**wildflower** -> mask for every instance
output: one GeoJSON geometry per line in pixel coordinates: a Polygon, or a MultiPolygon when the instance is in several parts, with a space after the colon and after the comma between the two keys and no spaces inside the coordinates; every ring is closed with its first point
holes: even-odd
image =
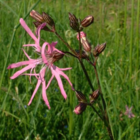
{"type": "Polygon", "coordinates": [[[72,68],[58,68],[57,66],[53,65],[54,62],[62,58],[64,54],[64,53],[55,48],[55,46],[57,43],[58,42],[54,42],[50,44],[46,42],[42,45],[42,48],[40,45],[40,29],[46,25],[44,23],[39,26],[38,31],[38,37],[35,36],[27,25],[23,19],[20,19],[20,22],[22,26],[35,42],[35,44],[26,44],[22,46],[31,46],[35,48],[35,52],[36,52],[41,56],[37,59],[31,59],[24,49],[23,50],[23,51],[25,55],[28,59],[27,61],[17,62],[19,63],[14,63],[8,66],[8,69],[15,68],[25,65],[28,65],[23,68],[15,73],[14,75],[9,78],[14,79],[21,75],[29,75],[31,80],[31,76],[35,76],[38,81],[34,91],[28,104],[29,105],[30,105],[40,85],[42,84],[42,96],[45,103],[48,107],[50,110],[50,106],[47,98],[46,91],[50,84],[53,78],[55,77],[58,83],[61,93],[66,100],[67,97],[66,92],[65,92],[62,81],[60,77],[61,76],[63,76],[69,83],[72,88],[73,88],[72,84],[69,79],[68,77],[63,71],[69,70],[72,68]],[[49,81],[46,87],[45,74],[47,68],[51,70],[52,76],[49,81]],[[43,65],[39,73],[36,73],[35,69],[37,65],[43,65]],[[30,70],[30,73],[23,73],[28,70],[30,70]],[[46,46],[48,46],[48,49],[46,49],[46,46]]]}
{"type": "Polygon", "coordinates": [[[127,104],[125,107],[126,107],[126,112],[124,114],[128,116],[128,118],[132,118],[136,116],[132,113],[132,107],[128,108],[127,104]]]}

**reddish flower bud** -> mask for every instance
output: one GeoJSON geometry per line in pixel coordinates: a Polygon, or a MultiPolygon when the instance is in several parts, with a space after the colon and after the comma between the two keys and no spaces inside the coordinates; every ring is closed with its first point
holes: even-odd
{"type": "Polygon", "coordinates": [[[43,16],[42,18],[42,14],[41,16],[37,11],[33,10],[30,12],[30,16],[37,21],[41,23],[45,22],[44,21],[43,16]]]}
{"type": "MultiPolygon", "coordinates": [[[[91,51],[91,47],[88,41],[87,42],[86,34],[84,32],[80,32],[81,43],[83,47],[86,52],[90,52],[91,51]]],[[[77,38],[79,41],[79,34],[77,34],[77,38]]]]}
{"type": "Polygon", "coordinates": [[[101,53],[102,53],[106,46],[106,43],[102,43],[104,44],[98,45],[96,46],[93,51],[93,55],[96,57],[101,53]]]}
{"type": "Polygon", "coordinates": [[[74,110],[74,112],[78,115],[85,111],[85,110],[87,106],[85,103],[78,103],[80,104],[76,106],[74,110]]]}
{"type": "Polygon", "coordinates": [[[78,91],[76,91],[76,95],[78,99],[79,102],[86,103],[87,101],[86,97],[85,96],[82,92],[78,91]]]}
{"type": "Polygon", "coordinates": [[[70,13],[69,14],[70,25],[73,30],[79,31],[79,25],[78,20],[75,15],[74,15],[70,13]]]}
{"type": "Polygon", "coordinates": [[[93,103],[99,96],[99,89],[95,90],[92,94],[91,93],[89,99],[90,97],[90,103],[93,103]]]}
{"type": "Polygon", "coordinates": [[[49,15],[44,12],[43,11],[42,16],[43,18],[46,23],[51,27],[54,32],[55,30],[55,24],[53,20],[49,15]]]}
{"type": "Polygon", "coordinates": [[[94,19],[94,17],[92,16],[87,16],[86,18],[81,21],[82,28],[83,27],[87,27],[91,24],[93,23],[94,19]]]}

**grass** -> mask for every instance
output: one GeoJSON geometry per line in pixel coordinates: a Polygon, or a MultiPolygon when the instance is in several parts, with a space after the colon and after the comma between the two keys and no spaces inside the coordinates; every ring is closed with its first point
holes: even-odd
{"type": "MultiPolygon", "coordinates": [[[[87,34],[89,40],[93,47],[99,44],[106,42],[107,44],[106,50],[103,52],[98,61],[98,70],[101,86],[106,103],[112,130],[115,140],[126,140],[131,139],[136,140],[140,140],[139,120],[140,100],[139,102],[140,82],[140,60],[139,56],[140,46],[140,0],[115,0],[117,1],[107,0],[102,1],[100,0],[86,0],[84,1],[72,0],[68,3],[65,1],[60,0],[58,1],[54,0],[50,1],[41,0],[35,1],[32,0],[28,1],[27,0],[21,1],[0,0],[0,42],[1,46],[0,53],[0,105],[0,138],[1,140],[5,139],[10,140],[16,139],[21,140],[31,140],[39,137],[43,140],[51,140],[55,139],[70,140],[88,140],[92,139],[97,140],[107,140],[109,139],[106,128],[97,115],[89,108],[84,111],[82,115],[75,115],[73,112],[74,108],[78,103],[74,92],[70,88],[65,80],[63,81],[68,97],[66,101],[62,97],[57,84],[56,79],[52,81],[51,86],[47,89],[47,93],[51,107],[49,111],[42,99],[41,92],[41,88],[37,93],[31,105],[27,106],[29,100],[36,84],[36,80],[32,79],[31,85],[27,76],[21,76],[13,80],[10,79],[13,73],[19,69],[9,70],[6,69],[9,64],[25,60],[22,50],[21,52],[22,45],[32,41],[20,25],[19,22],[20,17],[24,18],[31,29],[35,31],[35,29],[32,23],[33,21],[29,15],[32,8],[40,12],[44,12],[49,13],[54,20],[59,33],[74,49],[78,48],[78,42],[74,31],[69,26],[68,12],[71,12],[82,19],[88,15],[94,15],[94,24],[84,30],[87,34]],[[125,113],[125,105],[133,106],[132,110],[136,117],[130,120],[126,115],[121,116],[123,120],[120,119],[120,112],[125,113]]],[[[68,56],[56,64],[60,67],[72,67],[72,71],[66,72],[77,90],[81,90],[87,97],[92,92],[77,60],[68,56]]],[[[42,31],[41,35],[43,39],[49,42],[58,40],[58,48],[66,51],[67,49],[59,39],[51,33],[42,31]]],[[[95,89],[98,88],[96,79],[92,69],[89,64],[84,63],[91,79],[95,89]]],[[[26,49],[32,57],[36,57],[31,49],[26,49]]],[[[46,78],[47,80],[50,76],[48,72],[46,78]]],[[[96,102],[94,107],[98,109],[96,102]]],[[[96,101],[100,103],[100,98],[96,101]]]]}

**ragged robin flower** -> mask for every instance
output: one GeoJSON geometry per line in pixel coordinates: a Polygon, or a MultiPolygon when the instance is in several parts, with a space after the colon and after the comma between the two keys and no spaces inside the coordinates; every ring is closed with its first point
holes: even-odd
{"type": "Polygon", "coordinates": [[[61,76],[63,76],[68,82],[72,88],[73,89],[72,83],[70,81],[68,77],[63,71],[69,70],[72,68],[60,68],[54,65],[53,63],[56,61],[57,61],[63,57],[64,53],[61,51],[55,48],[57,42],[54,42],[50,44],[48,42],[44,42],[41,48],[40,43],[40,31],[45,25],[46,27],[46,23],[41,24],[38,29],[38,37],[36,37],[30,29],[22,18],[20,19],[20,23],[22,26],[34,41],[36,43],[34,44],[26,44],[22,46],[34,47],[36,53],[40,55],[39,58],[35,59],[30,58],[28,54],[26,53],[24,49],[23,50],[24,53],[28,60],[20,62],[14,63],[8,66],[8,69],[11,69],[26,65],[28,65],[15,73],[14,74],[14,75],[9,78],[14,79],[21,75],[29,75],[31,80],[32,75],[33,76],[35,76],[38,81],[34,91],[33,92],[32,96],[28,104],[29,105],[30,105],[40,85],[42,84],[42,96],[45,103],[48,107],[50,110],[50,106],[47,98],[46,91],[48,87],[49,87],[52,80],[55,77],[58,83],[61,93],[66,100],[67,97],[66,92],[65,92],[62,81],[60,77],[61,76]],[[46,86],[45,75],[47,69],[50,69],[52,75],[47,85],[46,86]],[[41,65],[42,67],[39,73],[36,73],[36,70],[35,70],[38,65],[41,65]],[[23,73],[28,70],[30,70],[30,73],[23,73]],[[47,45],[47,50],[46,48],[47,45]]]}
{"type": "Polygon", "coordinates": [[[132,118],[136,116],[132,113],[132,109],[133,107],[128,108],[127,104],[125,107],[126,107],[126,110],[124,114],[128,116],[128,118],[132,118]]]}

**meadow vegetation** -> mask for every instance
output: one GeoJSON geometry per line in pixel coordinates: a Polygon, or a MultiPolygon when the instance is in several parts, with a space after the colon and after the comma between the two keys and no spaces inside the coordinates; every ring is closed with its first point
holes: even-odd
{"type": "MultiPolygon", "coordinates": [[[[106,103],[112,132],[115,140],[140,140],[140,103],[139,99],[140,89],[140,11],[140,0],[73,0],[69,1],[57,0],[11,0],[0,0],[0,84],[0,140],[31,140],[35,139],[50,140],[69,140],[109,140],[108,134],[105,126],[98,116],[94,113],[92,109],[88,107],[81,115],[76,115],[73,111],[78,102],[74,92],[73,91],[64,78],[63,81],[66,92],[68,96],[67,100],[64,100],[60,93],[56,80],[54,79],[47,90],[47,94],[51,109],[49,110],[42,99],[41,88],[39,90],[30,106],[27,105],[34,89],[36,85],[37,80],[33,77],[31,84],[28,76],[20,76],[12,81],[10,78],[17,70],[22,68],[6,70],[9,64],[21,61],[26,60],[21,48],[23,44],[33,43],[28,35],[19,24],[19,18],[24,18],[29,27],[35,32],[35,28],[33,22],[34,20],[28,15],[33,8],[40,13],[45,12],[49,14],[54,19],[57,31],[74,49],[77,49],[79,44],[76,38],[76,32],[70,28],[68,14],[69,12],[74,14],[79,18],[83,19],[88,15],[94,15],[94,23],[89,27],[84,30],[93,48],[98,44],[106,42],[106,48],[98,60],[97,68],[102,90],[106,103]],[[135,116],[134,118],[129,118],[124,114],[126,110],[125,105],[129,107],[133,106],[132,111],[135,116]]],[[[55,64],[61,67],[72,67],[72,70],[66,72],[70,79],[76,89],[81,91],[88,97],[92,92],[88,84],[85,76],[77,60],[68,55],[55,64]]],[[[53,34],[49,32],[42,31],[41,35],[43,39],[50,43],[53,41],[58,41],[57,48],[64,51],[68,51],[67,47],[53,34]]],[[[89,64],[85,63],[86,69],[92,81],[94,88],[97,89],[98,87],[93,69],[89,64]]],[[[26,48],[30,56],[37,57],[31,49],[26,48]]],[[[50,71],[47,72],[46,79],[50,78],[50,71]]],[[[94,107],[98,110],[99,106],[95,102],[94,107]]],[[[96,102],[100,102],[100,98],[96,101],[96,102]]]]}

